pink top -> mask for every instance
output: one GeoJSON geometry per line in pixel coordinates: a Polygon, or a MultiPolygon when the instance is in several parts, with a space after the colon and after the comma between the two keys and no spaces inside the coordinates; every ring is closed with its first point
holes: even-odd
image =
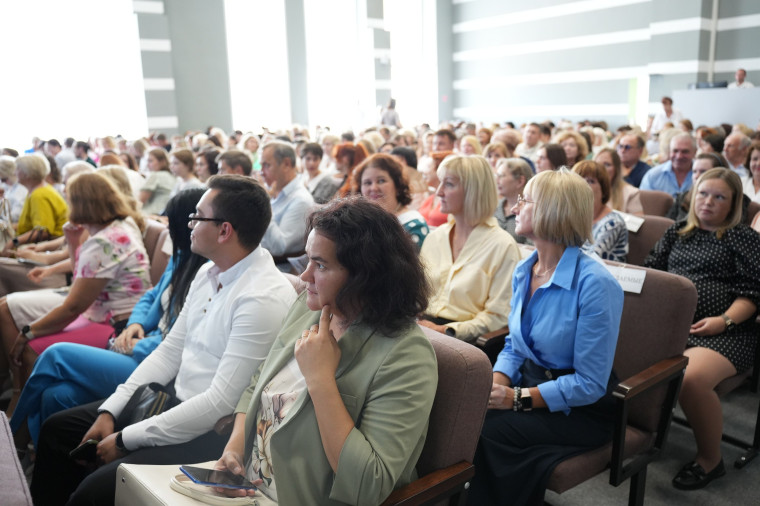
{"type": "Polygon", "coordinates": [[[435,194],[432,194],[424,200],[420,206],[419,211],[422,215],[429,226],[433,227],[437,227],[442,225],[448,221],[448,214],[440,212],[440,201],[435,202],[435,194]]]}

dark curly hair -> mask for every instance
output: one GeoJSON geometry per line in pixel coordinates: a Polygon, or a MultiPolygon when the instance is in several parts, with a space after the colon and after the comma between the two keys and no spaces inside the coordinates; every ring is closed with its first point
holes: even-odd
{"type": "Polygon", "coordinates": [[[368,168],[375,168],[386,172],[393,182],[396,192],[396,200],[402,207],[410,204],[412,200],[408,183],[403,173],[403,169],[399,162],[394,159],[391,155],[380,153],[372,155],[354,170],[354,183],[356,187],[361,193],[361,181],[364,171],[368,168]]]}
{"type": "Polygon", "coordinates": [[[413,323],[415,316],[424,312],[428,304],[429,285],[415,246],[394,215],[384,210],[377,204],[360,197],[350,197],[343,199],[337,199],[312,213],[308,220],[308,231],[314,230],[335,243],[337,260],[349,273],[347,281],[336,297],[336,305],[344,315],[356,315],[366,324],[377,328],[393,337],[413,323]]]}

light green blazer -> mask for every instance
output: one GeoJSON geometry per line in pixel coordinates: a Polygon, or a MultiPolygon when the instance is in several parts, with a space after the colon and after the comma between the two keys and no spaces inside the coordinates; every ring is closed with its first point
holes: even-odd
{"type": "MultiPolygon", "coordinates": [[[[350,327],[338,341],[341,357],[336,373],[337,385],[347,409],[355,423],[345,442],[340,456],[337,474],[333,472],[324,452],[313,404],[306,389],[298,398],[283,423],[272,437],[270,447],[279,503],[283,505],[326,505],[349,504],[374,505],[381,503],[394,489],[406,485],[416,478],[415,466],[424,444],[430,412],[437,386],[437,365],[434,351],[429,341],[414,323],[398,337],[386,337],[374,329],[359,323],[350,327]]],[[[304,293],[294,303],[262,368],[260,376],[244,393],[235,412],[246,412],[245,441],[245,459],[250,460],[255,432],[255,423],[262,390],[293,356],[295,343],[303,331],[319,321],[320,311],[310,311],[306,306],[304,293]]]]}

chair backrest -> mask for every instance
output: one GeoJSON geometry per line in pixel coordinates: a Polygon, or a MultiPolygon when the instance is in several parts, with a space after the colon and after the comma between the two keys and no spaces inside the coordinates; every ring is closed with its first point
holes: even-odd
{"type": "MultiPolygon", "coordinates": [[[[663,359],[683,354],[696,307],[697,299],[697,291],[692,282],[684,277],[662,271],[634,267],[633,268],[646,270],[646,277],[640,294],[626,292],[614,365],[614,369],[619,378],[624,379],[634,375],[663,359]]],[[[666,392],[662,389],[633,402],[629,414],[629,424],[649,432],[656,432],[659,410],[666,392]]]]}
{"type": "Polygon", "coordinates": [[[639,193],[644,213],[646,215],[666,216],[674,201],[673,197],[669,194],[665,192],[652,190],[640,190],[639,193]]]}
{"type": "Polygon", "coordinates": [[[150,261],[150,274],[153,285],[157,284],[167,265],[170,256],[162,251],[165,242],[169,237],[169,232],[167,227],[158,221],[146,219],[146,229],[143,235],[144,245],[150,261]]]}
{"type": "Polygon", "coordinates": [[[627,258],[627,263],[634,265],[643,265],[644,261],[654,246],[664,234],[667,229],[675,222],[671,219],[653,215],[645,215],[643,224],[636,233],[629,232],[629,250],[627,258]]]}
{"type": "Polygon", "coordinates": [[[752,224],[754,218],[760,210],[760,202],[751,201],[748,207],[747,212],[747,218],[745,222],[748,226],[752,224]]]}
{"type": "Polygon", "coordinates": [[[422,330],[430,340],[435,350],[438,364],[438,384],[434,402],[431,412],[427,438],[417,465],[418,475],[423,476],[431,472],[463,461],[472,462],[485,415],[492,382],[492,370],[490,362],[484,353],[474,346],[421,326],[422,330]]]}

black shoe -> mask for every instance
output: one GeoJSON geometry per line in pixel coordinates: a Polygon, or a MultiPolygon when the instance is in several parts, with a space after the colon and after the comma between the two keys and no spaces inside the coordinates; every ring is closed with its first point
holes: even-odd
{"type": "Polygon", "coordinates": [[[672,481],[673,486],[678,489],[685,490],[694,490],[703,488],[715,479],[724,476],[726,473],[722,458],[718,465],[707,474],[700,465],[693,461],[685,465],[679,472],[672,481]]]}

